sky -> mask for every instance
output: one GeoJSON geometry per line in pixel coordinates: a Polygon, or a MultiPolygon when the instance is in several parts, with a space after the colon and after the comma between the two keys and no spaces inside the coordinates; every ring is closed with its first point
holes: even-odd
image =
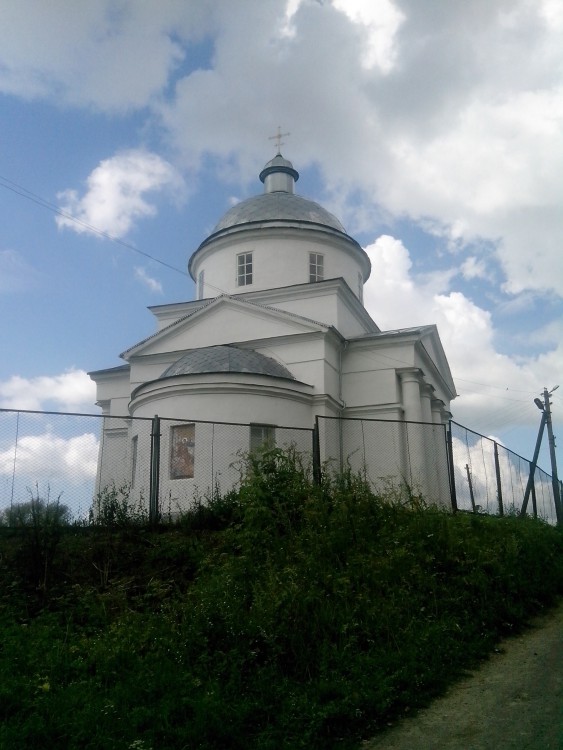
{"type": "MultiPolygon", "coordinates": [[[[369,254],[373,270],[365,289],[365,306],[382,330],[436,323],[459,394],[451,406],[454,419],[529,458],[533,453],[540,416],[533,398],[563,382],[563,106],[563,0],[146,0],[5,0],[0,5],[0,309],[1,313],[0,408],[95,412],[95,388],[87,372],[122,364],[118,354],[155,331],[155,322],[147,306],[194,299],[194,284],[187,274],[188,259],[229,206],[263,190],[257,173],[275,153],[275,133],[284,131],[282,152],[301,174],[296,190],[332,211],[369,254]]],[[[563,387],[552,394],[553,426],[563,446],[563,387]]],[[[546,439],[539,466],[550,469],[546,439]]],[[[563,473],[563,453],[558,445],[559,474],[563,473]]]]}

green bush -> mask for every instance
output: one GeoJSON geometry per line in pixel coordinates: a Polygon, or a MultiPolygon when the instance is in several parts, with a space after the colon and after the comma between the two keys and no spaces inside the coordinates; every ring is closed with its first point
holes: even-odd
{"type": "Polygon", "coordinates": [[[485,656],[500,637],[523,626],[527,619],[563,591],[563,538],[559,530],[533,520],[443,513],[408,495],[374,496],[362,478],[348,472],[336,477],[325,472],[320,486],[313,484],[309,469],[296,452],[273,449],[249,457],[239,490],[223,498],[216,494],[208,508],[197,508],[177,527],[149,532],[139,527],[68,531],[60,541],[68,563],[37,617],[23,616],[9,548],[2,557],[0,576],[7,585],[0,601],[0,620],[5,627],[0,667],[0,746],[16,750],[43,745],[72,750],[183,748],[273,750],[358,747],[360,737],[375,732],[393,718],[424,704],[471,665],[485,656]],[[111,550],[111,573],[102,581],[97,567],[111,550]]]}
{"type": "Polygon", "coordinates": [[[131,499],[130,494],[131,488],[129,484],[118,486],[114,482],[100,490],[95,497],[90,511],[89,520],[90,525],[112,528],[127,528],[132,526],[147,525],[149,519],[146,500],[141,496],[135,501],[131,499]]]}

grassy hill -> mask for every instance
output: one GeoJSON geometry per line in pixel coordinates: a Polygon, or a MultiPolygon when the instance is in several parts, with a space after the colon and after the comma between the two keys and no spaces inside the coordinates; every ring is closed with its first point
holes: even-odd
{"type": "Polygon", "coordinates": [[[325,477],[321,487],[315,486],[296,455],[273,450],[251,460],[239,491],[215,497],[183,516],[176,525],[149,531],[117,492],[106,495],[98,523],[79,528],[43,519],[17,529],[0,529],[0,747],[12,750],[43,746],[66,750],[136,750],[358,748],[360,737],[374,734],[389,721],[424,704],[476,661],[485,657],[499,638],[522,627],[530,616],[550,604],[563,592],[563,534],[538,521],[439,512],[414,497],[374,496],[360,478],[350,475],[325,477]]]}

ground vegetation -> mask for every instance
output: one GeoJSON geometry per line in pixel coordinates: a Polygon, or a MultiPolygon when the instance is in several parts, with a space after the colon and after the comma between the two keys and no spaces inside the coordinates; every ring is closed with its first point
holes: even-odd
{"type": "Polygon", "coordinates": [[[0,747],[18,750],[41,746],[69,750],[229,750],[352,749],[399,717],[416,711],[491,652],[500,638],[524,628],[530,617],[552,605],[563,591],[563,534],[538,520],[442,512],[407,490],[375,494],[360,475],[324,473],[319,485],[295,452],[272,449],[247,459],[238,490],[222,495],[219,489],[171,522],[152,529],[135,507],[129,514],[125,489],[108,490],[95,516],[83,525],[43,523],[39,513],[26,524],[0,528],[0,747]]]}

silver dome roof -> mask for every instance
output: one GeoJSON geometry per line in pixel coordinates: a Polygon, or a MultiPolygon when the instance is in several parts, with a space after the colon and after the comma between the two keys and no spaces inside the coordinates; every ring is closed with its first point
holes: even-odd
{"type": "Polygon", "coordinates": [[[159,379],[180,375],[186,375],[225,372],[258,374],[295,380],[294,376],[280,363],[255,351],[227,345],[219,345],[190,350],[163,372],[159,379]]]}
{"type": "Polygon", "coordinates": [[[229,210],[221,219],[213,229],[212,235],[220,231],[239,225],[272,221],[292,222],[291,221],[314,223],[326,226],[345,234],[345,229],[335,216],[315,202],[294,194],[280,191],[266,193],[244,200],[229,210]]]}

